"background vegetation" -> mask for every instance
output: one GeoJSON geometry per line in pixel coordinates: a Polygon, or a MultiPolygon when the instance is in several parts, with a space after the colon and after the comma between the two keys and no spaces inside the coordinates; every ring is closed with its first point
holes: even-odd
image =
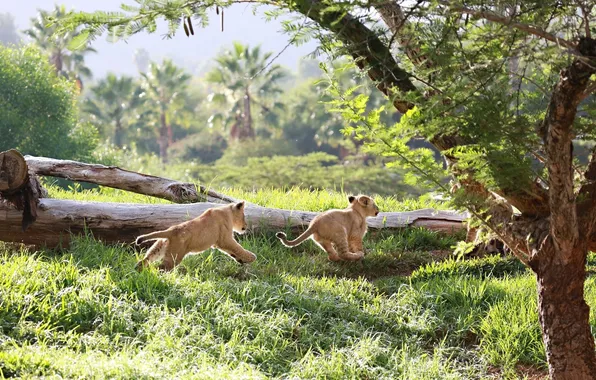
{"type": "MultiPolygon", "coordinates": [[[[502,256],[457,261],[450,252],[462,236],[446,237],[417,228],[395,233],[370,233],[366,240],[367,258],[356,264],[331,264],[311,242],[293,251],[280,246],[272,235],[251,234],[240,239],[242,244],[259,255],[256,264],[242,268],[215,250],[189,258],[173,274],[132,270],[138,253],[127,246],[106,246],[89,235],[76,237],[70,250],[57,252],[0,244],[0,375],[8,377],[76,377],[271,378],[534,378],[544,375],[546,363],[537,314],[535,278],[518,261],[502,256]]],[[[528,63],[515,93],[500,42],[477,45],[486,25],[470,26],[464,37],[473,43],[461,43],[449,29],[454,25],[421,24],[420,34],[428,37],[420,51],[440,63],[443,76],[423,70],[450,101],[437,103],[426,113],[414,108],[403,118],[356,68],[333,54],[333,65],[319,67],[315,61],[305,60],[297,73],[268,62],[273,54],[239,43],[224,48],[205,76],[192,75],[167,58],[158,63],[138,52],[139,75],[94,77],[85,64],[86,55],[95,52],[77,30],[55,36],[47,21],[65,15],[64,6],[41,12],[25,32],[33,44],[24,47],[9,15],[0,15],[0,92],[0,150],[16,147],[25,153],[103,163],[214,187],[227,194],[266,206],[319,211],[344,207],[348,192],[373,194],[383,211],[450,207],[429,195],[447,175],[434,149],[418,140],[420,129],[429,140],[456,125],[489,148],[484,152],[472,144],[453,151],[461,168],[479,168],[477,180],[491,189],[520,187],[523,178],[539,177],[538,158],[527,156],[526,145],[538,145],[533,125],[540,121],[549,98],[542,89],[551,87],[565,58],[560,56],[550,68],[528,63]],[[395,165],[397,155],[433,174],[437,182],[423,183],[395,165]],[[438,37],[445,46],[437,50],[432,41],[438,37]],[[83,48],[73,53],[67,48],[82,44],[83,48]]],[[[57,186],[47,183],[52,197],[113,202],[166,202],[110,189],[57,186]]],[[[582,141],[575,141],[578,163],[585,166],[592,144],[590,127],[582,124],[582,141]]],[[[593,305],[596,293],[592,276],[586,283],[586,301],[593,305]]],[[[428,104],[429,92],[409,96],[414,104],[428,104]]],[[[589,274],[594,268],[596,257],[588,256],[589,274]]],[[[592,98],[581,113],[591,115],[592,98]]],[[[327,51],[346,52],[335,45],[327,51]]]]}

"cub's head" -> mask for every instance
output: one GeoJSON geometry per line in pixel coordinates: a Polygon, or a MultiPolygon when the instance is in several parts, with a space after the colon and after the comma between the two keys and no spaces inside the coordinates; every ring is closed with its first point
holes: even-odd
{"type": "Polygon", "coordinates": [[[243,201],[230,205],[232,212],[233,230],[241,234],[246,232],[247,228],[247,224],[245,220],[244,210],[245,202],[243,201]]]}
{"type": "Polygon", "coordinates": [[[372,216],[377,216],[379,213],[379,209],[372,198],[368,196],[364,195],[360,195],[356,196],[349,196],[348,199],[350,203],[352,208],[359,210],[365,217],[372,216]]]}

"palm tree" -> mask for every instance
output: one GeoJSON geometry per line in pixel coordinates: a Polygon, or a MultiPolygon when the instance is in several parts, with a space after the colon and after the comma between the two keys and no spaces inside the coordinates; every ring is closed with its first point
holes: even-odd
{"type": "Polygon", "coordinates": [[[210,100],[230,106],[224,114],[220,113],[213,115],[210,119],[211,123],[219,118],[225,126],[231,124],[230,133],[230,138],[241,140],[255,137],[253,122],[253,105],[259,107],[264,115],[274,122],[276,115],[274,111],[283,108],[282,103],[270,100],[274,95],[282,92],[277,82],[287,75],[280,65],[266,65],[272,53],[261,54],[260,46],[251,48],[235,41],[232,50],[225,51],[216,58],[217,67],[208,73],[206,77],[207,81],[216,85],[217,91],[210,95],[210,100]]]}
{"type": "Polygon", "coordinates": [[[124,76],[119,78],[115,75],[111,73],[91,89],[92,97],[83,102],[82,110],[90,115],[93,120],[103,127],[104,131],[109,128],[113,128],[113,141],[116,146],[121,147],[124,145],[124,138],[125,132],[130,125],[134,124],[138,111],[143,99],[140,95],[141,91],[140,87],[136,84],[133,78],[124,76]]]}
{"type": "Polygon", "coordinates": [[[159,121],[154,124],[158,126],[159,134],[159,138],[160,156],[163,162],[167,162],[167,151],[172,142],[172,120],[180,115],[185,107],[185,90],[187,89],[191,76],[184,72],[184,70],[174,65],[171,60],[165,59],[161,65],[152,62],[147,73],[141,73],[142,77],[141,86],[144,92],[141,96],[145,97],[147,105],[159,121]]]}
{"type": "Polygon", "coordinates": [[[51,18],[58,19],[63,18],[67,13],[64,5],[56,5],[53,11],[39,10],[38,16],[31,19],[31,28],[24,30],[24,33],[49,56],[50,61],[54,66],[57,73],[75,81],[80,90],[82,87],[82,78],[91,78],[92,74],[89,68],[84,65],[84,56],[89,53],[96,51],[87,44],[84,48],[72,52],[68,50],[69,44],[79,35],[79,31],[70,31],[59,35],[54,35],[56,28],[55,26],[47,26],[51,18]]]}

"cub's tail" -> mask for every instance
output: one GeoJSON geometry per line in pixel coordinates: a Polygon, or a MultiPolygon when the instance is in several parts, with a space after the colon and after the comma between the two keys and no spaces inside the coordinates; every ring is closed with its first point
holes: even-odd
{"type": "Polygon", "coordinates": [[[281,241],[284,246],[288,247],[292,247],[296,246],[300,244],[307,239],[313,234],[313,232],[310,227],[308,229],[297,238],[295,240],[289,241],[288,242],[287,237],[285,233],[281,232],[276,233],[276,237],[281,241]]]}
{"type": "Polygon", "coordinates": [[[150,240],[155,240],[161,238],[167,238],[170,236],[170,232],[166,230],[162,231],[158,231],[143,235],[138,236],[135,242],[138,245],[150,240]]]}

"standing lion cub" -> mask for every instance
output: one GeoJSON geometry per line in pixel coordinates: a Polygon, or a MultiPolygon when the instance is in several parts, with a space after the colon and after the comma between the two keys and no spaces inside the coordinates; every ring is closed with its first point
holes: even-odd
{"type": "Polygon", "coordinates": [[[350,204],[346,209],[340,210],[329,210],[317,216],[313,219],[305,232],[296,239],[292,241],[287,241],[285,233],[279,231],[276,235],[285,246],[290,247],[296,246],[312,236],[313,240],[324,250],[328,253],[329,260],[334,261],[344,260],[353,261],[361,259],[364,256],[362,240],[367,230],[366,218],[372,216],[378,215],[379,209],[372,198],[364,195],[348,197],[350,204]]]}
{"type": "Polygon", "coordinates": [[[157,240],[149,249],[143,259],[137,263],[136,269],[140,270],[153,261],[162,260],[160,269],[168,271],[178,265],[187,254],[191,252],[201,253],[211,247],[216,248],[232,257],[240,263],[252,263],[256,258],[255,254],[246,250],[234,239],[233,232],[243,233],[247,230],[244,213],[244,201],[238,203],[212,208],[206,211],[197,218],[171,227],[166,230],[151,233],[139,236],[136,240],[137,245],[149,240],[157,240]]]}

